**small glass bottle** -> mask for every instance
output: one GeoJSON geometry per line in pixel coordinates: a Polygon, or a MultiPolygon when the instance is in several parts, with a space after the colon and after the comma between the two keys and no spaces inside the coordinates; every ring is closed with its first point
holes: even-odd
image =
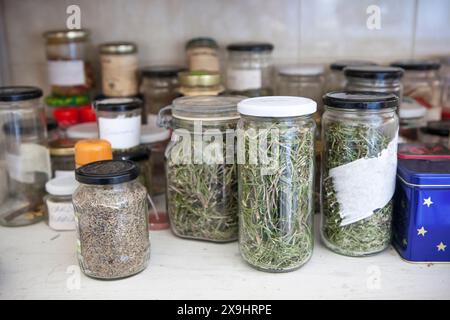
{"type": "Polygon", "coordinates": [[[56,231],[75,230],[75,221],[74,210],[72,202],[72,195],[78,186],[74,173],[72,176],[63,176],[52,179],[46,183],[46,190],[48,193],[44,199],[46,206],[49,227],[56,231]]]}
{"type": "Polygon", "coordinates": [[[179,72],[179,80],[180,84],[179,93],[184,96],[216,96],[220,94],[224,91],[224,87],[221,84],[221,78],[219,73],[210,72],[206,71],[192,71],[188,72],[179,72]]]}
{"type": "Polygon", "coordinates": [[[49,142],[49,149],[51,158],[51,162],[52,170],[53,177],[65,176],[74,174],[75,166],[75,148],[76,140],[68,139],[60,139],[49,142]]]}
{"type": "Polygon", "coordinates": [[[188,41],[186,45],[186,51],[188,62],[189,70],[193,71],[200,70],[216,72],[220,72],[219,54],[218,50],[219,48],[215,40],[211,38],[201,37],[197,38],[194,38],[188,41]]]}
{"type": "Polygon", "coordinates": [[[325,92],[345,90],[346,80],[343,70],[347,67],[352,67],[365,66],[376,65],[376,63],[370,61],[360,60],[338,60],[329,65],[329,69],[330,69],[327,75],[326,88],[325,92]]]}

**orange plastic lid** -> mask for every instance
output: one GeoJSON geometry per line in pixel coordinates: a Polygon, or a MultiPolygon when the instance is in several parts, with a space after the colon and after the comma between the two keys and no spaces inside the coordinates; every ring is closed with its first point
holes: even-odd
{"type": "Polygon", "coordinates": [[[108,141],[100,139],[87,139],[78,141],[75,146],[75,156],[76,168],[92,162],[103,160],[112,160],[112,150],[111,145],[108,141]]]}

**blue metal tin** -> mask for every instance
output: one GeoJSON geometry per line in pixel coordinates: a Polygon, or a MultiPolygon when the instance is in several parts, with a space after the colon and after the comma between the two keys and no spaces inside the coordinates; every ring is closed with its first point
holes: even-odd
{"type": "Polygon", "coordinates": [[[406,260],[418,262],[450,262],[450,160],[436,159],[423,160],[413,159],[398,159],[397,182],[395,195],[393,227],[394,231],[393,244],[401,256],[406,260]]]}

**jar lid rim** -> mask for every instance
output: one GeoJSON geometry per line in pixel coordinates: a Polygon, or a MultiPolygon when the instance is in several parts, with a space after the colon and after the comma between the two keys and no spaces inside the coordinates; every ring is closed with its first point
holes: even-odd
{"type": "Polygon", "coordinates": [[[103,43],[99,45],[99,49],[100,53],[107,54],[125,54],[136,53],[137,51],[137,46],[135,43],[131,42],[122,41],[119,41],[115,42],[111,42],[103,43]]]}
{"type": "Polygon", "coordinates": [[[371,66],[353,66],[355,67],[350,66],[344,68],[344,73],[346,77],[350,77],[370,79],[376,79],[380,80],[389,79],[401,79],[404,73],[403,69],[396,67],[388,67],[382,66],[375,65],[371,66]]]}
{"type": "Polygon", "coordinates": [[[417,71],[438,70],[441,66],[439,62],[432,60],[416,60],[413,59],[409,60],[400,60],[392,62],[390,65],[394,67],[398,67],[403,69],[406,70],[417,71]]]}
{"type": "Polygon", "coordinates": [[[355,59],[356,60],[338,60],[330,64],[330,69],[333,70],[337,70],[342,71],[344,68],[354,66],[371,66],[377,65],[375,62],[363,60],[359,60],[355,59]]]}
{"type": "Polygon", "coordinates": [[[396,95],[387,93],[374,92],[336,91],[327,93],[323,97],[323,101],[326,106],[339,109],[351,109],[372,110],[381,109],[392,108],[394,109],[398,107],[398,98],[396,95]]]}
{"type": "Polygon", "coordinates": [[[135,179],[139,176],[139,169],[135,162],[128,160],[102,160],[87,164],[76,169],[76,180],[82,184],[97,185],[107,185],[118,184],[131,181],[135,179]]]}
{"type": "Polygon", "coordinates": [[[274,45],[268,42],[254,42],[248,41],[250,42],[240,42],[232,43],[227,46],[227,50],[230,51],[241,51],[256,52],[271,51],[274,49],[274,45]]]}
{"type": "Polygon", "coordinates": [[[42,97],[43,92],[40,88],[31,86],[5,86],[0,88],[0,102],[4,102],[22,101],[35,99],[42,97]]]}
{"type": "Polygon", "coordinates": [[[106,111],[121,112],[134,110],[142,107],[142,100],[138,98],[132,97],[134,98],[129,98],[123,97],[125,98],[105,98],[99,99],[94,101],[94,105],[97,110],[102,111],[106,111]]]}
{"type": "Polygon", "coordinates": [[[48,193],[52,195],[54,195],[67,196],[72,195],[79,185],[77,181],[75,180],[75,176],[73,175],[66,175],[68,176],[64,176],[56,177],[50,180],[45,184],[45,188],[48,193]]]}
{"type": "Polygon", "coordinates": [[[85,29],[62,29],[58,30],[53,30],[47,31],[42,35],[48,40],[81,40],[86,39],[89,35],[89,30],[85,29]]]}
{"type": "Polygon", "coordinates": [[[186,45],[186,49],[187,49],[194,46],[197,47],[203,46],[208,47],[215,49],[219,48],[218,47],[218,45],[214,38],[208,37],[196,37],[187,41],[186,45]]]}
{"type": "Polygon", "coordinates": [[[237,111],[237,103],[247,97],[233,95],[225,96],[201,96],[181,97],[174,100],[172,104],[172,115],[174,118],[194,120],[219,120],[236,119],[240,117],[237,111]]]}
{"type": "Polygon", "coordinates": [[[238,110],[240,114],[245,115],[259,117],[274,117],[278,118],[283,117],[293,117],[309,115],[317,111],[317,104],[314,100],[304,97],[282,96],[266,96],[264,97],[258,97],[246,99],[238,103],[238,110]]]}

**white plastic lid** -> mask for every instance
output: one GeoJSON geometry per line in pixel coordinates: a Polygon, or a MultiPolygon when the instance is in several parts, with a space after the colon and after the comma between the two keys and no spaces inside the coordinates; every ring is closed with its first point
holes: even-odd
{"type": "Polygon", "coordinates": [[[280,66],[278,69],[278,73],[282,75],[293,76],[314,76],[323,74],[325,70],[324,66],[316,64],[300,64],[296,65],[290,65],[280,66]]]}
{"type": "Polygon", "coordinates": [[[260,117],[292,117],[309,115],[317,111],[317,103],[311,99],[302,97],[284,96],[266,96],[264,97],[259,97],[246,99],[238,103],[238,113],[246,115],[260,117]]]}
{"type": "Polygon", "coordinates": [[[420,118],[425,116],[427,112],[427,108],[421,105],[413,99],[408,97],[404,97],[400,106],[399,111],[399,117],[402,119],[409,119],[420,118]]]}
{"type": "Polygon", "coordinates": [[[165,129],[157,126],[157,116],[155,115],[149,115],[148,118],[147,124],[142,126],[141,129],[141,134],[140,143],[142,144],[146,144],[167,140],[170,136],[170,130],[165,129]]]}
{"type": "Polygon", "coordinates": [[[71,139],[94,139],[98,138],[98,130],[97,123],[95,122],[87,122],[89,123],[84,123],[78,124],[71,126],[67,129],[67,137],[71,139]]]}
{"type": "Polygon", "coordinates": [[[50,180],[46,183],[45,187],[47,192],[52,195],[59,195],[63,196],[68,195],[72,195],[78,186],[79,185],[77,181],[76,182],[75,177],[74,175],[72,176],[61,176],[50,180]]]}

